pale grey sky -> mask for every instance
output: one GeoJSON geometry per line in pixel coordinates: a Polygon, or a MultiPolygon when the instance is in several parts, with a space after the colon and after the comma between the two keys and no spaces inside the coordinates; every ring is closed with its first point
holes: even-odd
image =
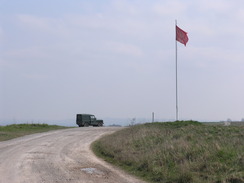
{"type": "Polygon", "coordinates": [[[176,0],[76,0],[67,1],[63,0],[0,0],[0,120],[58,120],[74,118],[76,113],[91,113],[101,118],[150,118],[153,111],[158,119],[175,119],[175,18],[179,27],[188,32],[189,41],[186,47],[179,42],[178,46],[179,118],[206,121],[216,121],[228,119],[239,120],[244,117],[244,50],[244,4],[242,0],[188,0],[184,1],[176,0]]]}

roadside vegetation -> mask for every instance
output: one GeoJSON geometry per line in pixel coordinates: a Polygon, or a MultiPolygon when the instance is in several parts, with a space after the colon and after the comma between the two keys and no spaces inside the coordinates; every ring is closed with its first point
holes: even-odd
{"type": "Polygon", "coordinates": [[[35,133],[46,132],[51,130],[55,130],[67,128],[68,127],[54,125],[42,124],[11,124],[13,125],[1,126],[0,127],[0,141],[3,141],[8,140],[26,135],[35,133]]]}
{"type": "Polygon", "coordinates": [[[132,126],[102,138],[94,143],[92,147],[95,153],[107,161],[121,167],[127,171],[143,178],[144,180],[155,183],[244,183],[244,126],[223,126],[207,125],[193,121],[180,121],[176,122],[152,123],[132,126]]]}

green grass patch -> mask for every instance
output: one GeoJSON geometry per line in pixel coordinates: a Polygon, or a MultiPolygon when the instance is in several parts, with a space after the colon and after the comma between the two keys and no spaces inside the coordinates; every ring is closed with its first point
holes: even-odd
{"type": "Polygon", "coordinates": [[[26,135],[32,134],[35,133],[46,132],[51,130],[55,130],[67,128],[68,127],[54,125],[42,124],[11,124],[13,125],[1,126],[0,127],[0,141],[3,141],[8,140],[26,135]]]}
{"type": "Polygon", "coordinates": [[[119,166],[131,173],[141,177],[145,180],[156,183],[240,183],[244,183],[244,126],[221,126],[207,125],[194,121],[176,121],[178,122],[156,123],[151,123],[133,126],[104,137],[94,143],[92,147],[95,153],[109,162],[119,166]]]}

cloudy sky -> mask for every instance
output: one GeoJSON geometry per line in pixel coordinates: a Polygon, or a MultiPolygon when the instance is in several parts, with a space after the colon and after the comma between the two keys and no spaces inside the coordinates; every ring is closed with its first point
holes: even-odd
{"type": "Polygon", "coordinates": [[[54,120],[71,119],[78,113],[91,113],[100,118],[150,118],[153,111],[157,119],[175,119],[175,19],[180,28],[188,32],[189,41],[186,47],[178,42],[178,69],[179,119],[190,119],[204,121],[216,121],[229,119],[240,120],[244,117],[244,9],[243,0],[184,0],[76,0],[0,0],[0,120],[54,120]]]}

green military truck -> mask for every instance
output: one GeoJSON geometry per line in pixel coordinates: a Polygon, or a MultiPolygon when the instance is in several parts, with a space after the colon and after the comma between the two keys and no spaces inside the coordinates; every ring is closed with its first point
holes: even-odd
{"type": "Polygon", "coordinates": [[[97,120],[94,115],[90,114],[77,114],[76,119],[76,124],[80,127],[96,126],[100,127],[103,126],[103,120],[97,120]]]}

